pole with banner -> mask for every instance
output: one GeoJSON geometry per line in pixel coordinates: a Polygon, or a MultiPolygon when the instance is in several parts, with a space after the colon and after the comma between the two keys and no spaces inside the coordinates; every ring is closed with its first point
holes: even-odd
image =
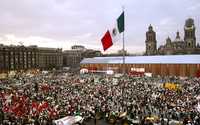
{"type": "Polygon", "coordinates": [[[114,28],[110,28],[112,29],[106,31],[105,35],[103,36],[101,40],[103,47],[104,51],[105,51],[113,45],[113,42],[115,42],[119,40],[118,38],[120,38],[117,36],[121,36],[122,31],[123,33],[123,50],[122,48],[123,54],[123,74],[125,74],[125,45],[124,34],[125,36],[124,32],[125,28],[123,27],[125,27],[124,14],[124,6],[123,8],[122,6],[123,10],[121,14],[117,19],[117,24],[114,28]]]}
{"type": "Polygon", "coordinates": [[[118,23],[118,27],[121,27],[119,29],[119,33],[123,32],[122,36],[123,34],[122,38],[123,44],[122,52],[123,50],[123,73],[125,76],[125,71],[126,73],[125,68],[125,36],[124,38],[125,34],[124,32],[125,28],[125,23],[124,10],[124,6],[122,6],[122,13],[118,19],[117,18],[118,23]]]}
{"type": "MultiPolygon", "coordinates": [[[[124,30],[123,33],[123,72],[124,76],[126,71],[125,70],[125,47],[124,34],[124,30]]],[[[124,14],[124,11],[123,12],[124,14]]]]}

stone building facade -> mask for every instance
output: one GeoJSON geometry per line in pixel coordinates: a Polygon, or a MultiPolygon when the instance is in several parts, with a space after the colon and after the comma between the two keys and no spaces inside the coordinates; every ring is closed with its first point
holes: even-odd
{"type": "Polygon", "coordinates": [[[146,54],[149,55],[156,55],[157,53],[157,45],[156,36],[156,32],[154,31],[152,26],[150,25],[147,32],[146,33],[146,41],[145,39],[146,47],[146,54]]]}
{"type": "Polygon", "coordinates": [[[63,60],[62,59],[62,49],[47,48],[43,48],[35,46],[14,46],[12,45],[8,46],[0,44],[0,72],[15,71],[25,70],[32,69],[42,69],[57,68],[62,67],[63,60]]]}
{"type": "Polygon", "coordinates": [[[27,47],[23,46],[16,46],[10,45],[12,46],[6,46],[1,44],[0,47],[0,72],[16,70],[24,70],[33,68],[37,68],[38,66],[38,56],[39,58],[38,48],[35,46],[31,46],[27,47]]]}
{"type": "Polygon", "coordinates": [[[84,52],[81,50],[65,50],[63,53],[63,66],[65,67],[69,67],[73,68],[78,67],[80,62],[83,58],[82,53],[84,52]]]}
{"type": "Polygon", "coordinates": [[[38,48],[39,54],[39,59],[38,57],[39,62],[39,66],[37,66],[41,69],[51,69],[55,68],[57,69],[62,68],[63,64],[63,60],[62,49],[56,48],[46,48],[40,47],[38,48]]]}
{"type": "Polygon", "coordinates": [[[91,58],[97,56],[101,56],[101,52],[96,50],[88,49],[87,49],[83,46],[78,45],[72,46],[72,49],[63,51],[59,48],[49,48],[45,47],[29,46],[22,46],[24,45],[18,46],[11,45],[9,46],[0,44],[0,73],[2,73],[10,71],[17,71],[33,69],[47,70],[52,69],[60,69],[63,67],[78,68],[80,65],[81,60],[84,58],[91,58]]]}
{"type": "Polygon", "coordinates": [[[172,41],[170,37],[167,38],[165,44],[160,46],[157,50],[156,46],[157,42],[156,41],[156,33],[151,29],[153,29],[151,25],[150,24],[149,29],[146,33],[146,42],[145,40],[146,46],[146,51],[145,55],[167,55],[184,54],[200,54],[200,48],[199,43],[198,45],[196,41],[196,37],[195,33],[196,29],[193,19],[190,18],[185,21],[184,30],[184,39],[182,39],[178,31],[176,34],[176,38],[172,41]]]}
{"type": "Polygon", "coordinates": [[[76,68],[80,66],[80,63],[83,58],[91,58],[96,56],[100,56],[102,55],[100,51],[89,49],[87,49],[83,46],[77,45],[75,45],[71,47],[71,50],[67,50],[63,51],[63,66],[66,67],[76,68]]]}

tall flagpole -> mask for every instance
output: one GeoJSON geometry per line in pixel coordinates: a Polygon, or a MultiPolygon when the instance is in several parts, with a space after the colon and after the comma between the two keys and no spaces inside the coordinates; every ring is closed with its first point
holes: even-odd
{"type": "MultiPolygon", "coordinates": [[[[125,26],[125,19],[124,6],[122,6],[122,11],[124,14],[124,25],[123,38],[123,76],[125,76],[125,42],[124,38],[125,26]]],[[[124,101],[125,94],[124,96],[125,92],[124,94],[125,87],[125,83],[123,83],[122,96],[124,97],[122,98],[124,101]]],[[[124,79],[123,82],[125,82],[124,79]]]]}
{"type": "Polygon", "coordinates": [[[125,76],[125,48],[124,35],[124,31],[123,33],[123,73],[125,76]]]}
{"type": "MultiPolygon", "coordinates": [[[[124,32],[125,32],[125,30],[123,31],[123,75],[125,75],[125,42],[124,42],[124,32]]],[[[125,27],[125,13],[124,13],[124,27],[125,27]]],[[[122,10],[124,12],[124,6],[122,6],[122,10]]],[[[125,29],[125,28],[124,28],[125,29]]]]}

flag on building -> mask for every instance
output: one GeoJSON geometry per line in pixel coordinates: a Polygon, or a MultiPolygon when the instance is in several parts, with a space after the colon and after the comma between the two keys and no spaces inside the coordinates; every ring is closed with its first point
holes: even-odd
{"type": "Polygon", "coordinates": [[[120,33],[124,32],[124,12],[122,12],[122,14],[118,17],[117,21],[117,25],[113,28],[112,28],[106,32],[102,39],[101,40],[103,47],[104,51],[105,51],[113,45],[113,42],[115,42],[119,40],[120,33]]]}

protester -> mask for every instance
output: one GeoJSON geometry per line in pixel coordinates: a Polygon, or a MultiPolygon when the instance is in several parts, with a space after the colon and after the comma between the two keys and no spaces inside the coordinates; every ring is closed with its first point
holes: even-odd
{"type": "Polygon", "coordinates": [[[21,74],[14,78],[0,81],[1,90],[0,95],[0,124],[17,124],[52,125],[53,121],[68,116],[72,116],[79,115],[83,117],[85,121],[90,119],[94,119],[95,125],[98,121],[98,119],[106,119],[110,122],[116,122],[120,119],[122,120],[137,121],[142,124],[151,124],[155,122],[163,124],[174,121],[183,121],[183,124],[187,124],[191,123],[196,125],[200,125],[199,114],[200,108],[198,107],[200,94],[200,78],[184,78],[186,79],[171,77],[133,77],[126,75],[119,78],[113,78],[115,76],[87,74],[87,75],[59,73],[58,74],[52,73],[44,74],[40,73],[32,76],[28,76],[25,74],[21,74]],[[169,82],[179,84],[180,88],[176,90],[163,88],[163,84],[169,82]],[[116,79],[118,80],[116,85],[116,79]]]}

